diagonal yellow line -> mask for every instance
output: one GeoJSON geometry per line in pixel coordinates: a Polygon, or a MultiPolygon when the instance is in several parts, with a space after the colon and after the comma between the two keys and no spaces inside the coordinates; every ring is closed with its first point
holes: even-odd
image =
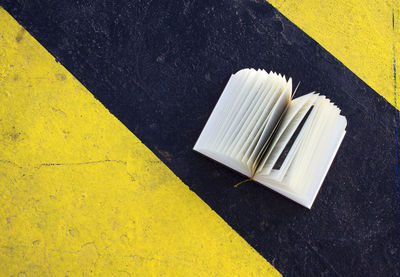
{"type": "Polygon", "coordinates": [[[394,56],[399,54],[393,52],[400,49],[400,0],[375,1],[371,0],[341,0],[337,1],[331,0],[322,1],[316,0],[299,1],[291,0],[284,1],[274,0],[267,0],[283,14],[300,28],[314,39],[378,93],[393,105],[399,103],[400,97],[396,90],[399,86],[399,70],[394,71],[394,56]],[[393,18],[397,27],[393,29],[393,18]]]}
{"type": "Polygon", "coordinates": [[[166,166],[114,117],[61,65],[10,16],[0,7],[0,251],[0,262],[1,274],[8,276],[22,274],[40,276],[88,275],[105,276],[281,276],[278,272],[237,234],[213,211],[169,170],[166,166]]]}

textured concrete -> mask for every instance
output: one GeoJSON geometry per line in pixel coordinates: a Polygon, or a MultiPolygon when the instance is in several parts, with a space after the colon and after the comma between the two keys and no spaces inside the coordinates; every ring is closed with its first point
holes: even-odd
{"type": "Polygon", "coordinates": [[[11,13],[130,130],[236,231],[285,276],[395,276],[400,270],[399,234],[400,213],[398,179],[398,111],[339,61],[269,4],[263,1],[171,1],[167,2],[131,1],[25,1],[21,4],[15,1],[7,1],[5,7],[11,13]],[[232,186],[242,180],[241,176],[193,152],[192,148],[231,73],[248,66],[274,70],[293,77],[295,82],[302,81],[298,95],[315,90],[326,95],[340,107],[348,120],[348,132],[311,211],[307,210],[259,185],[249,182],[236,188],[232,186]]]}
{"type": "Polygon", "coordinates": [[[278,272],[252,248],[178,178],[99,102],[61,65],[0,7],[0,223],[0,276],[281,276],[278,272]]]}
{"type": "Polygon", "coordinates": [[[399,55],[400,47],[400,0],[382,0],[378,1],[368,0],[354,0],[322,1],[316,0],[300,1],[290,0],[286,1],[270,0],[272,4],[295,24],[314,39],[370,86],[398,109],[400,108],[399,75],[395,68],[400,68],[400,59],[399,55]]]}

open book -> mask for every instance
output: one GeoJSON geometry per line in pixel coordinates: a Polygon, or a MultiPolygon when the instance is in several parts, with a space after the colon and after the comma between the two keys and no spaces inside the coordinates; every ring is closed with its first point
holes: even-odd
{"type": "Polygon", "coordinates": [[[347,123],[346,118],[340,114],[340,109],[324,96],[312,93],[293,99],[292,86],[292,80],[273,72],[268,73],[264,70],[244,69],[232,75],[195,145],[194,150],[237,171],[308,208],[311,207],[344,136],[347,123]]]}

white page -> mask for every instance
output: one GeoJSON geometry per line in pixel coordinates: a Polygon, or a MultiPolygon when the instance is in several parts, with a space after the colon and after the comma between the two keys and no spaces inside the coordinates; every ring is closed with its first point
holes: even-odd
{"type": "MultiPolygon", "coordinates": [[[[268,150],[270,150],[266,148],[268,147],[269,149],[270,145],[264,145],[257,155],[255,160],[254,162],[255,170],[256,170],[255,174],[262,174],[267,175],[265,172],[261,173],[263,170],[264,166],[267,161],[267,159],[265,158],[269,157],[265,155],[268,150]]],[[[316,94],[313,92],[314,93],[309,93],[315,95],[312,97],[315,97],[319,95],[320,94],[316,94]]],[[[278,129],[280,129],[280,126],[277,126],[278,129]]],[[[292,100],[290,101],[295,101],[296,99],[292,100]]],[[[279,132],[279,130],[276,131],[279,132]]]]}
{"type": "Polygon", "coordinates": [[[322,130],[319,132],[315,132],[314,140],[310,141],[309,146],[310,150],[306,153],[307,155],[301,163],[297,173],[297,177],[294,177],[296,181],[294,184],[294,189],[298,191],[302,190],[310,184],[303,179],[311,175],[313,175],[315,170],[316,166],[315,162],[318,162],[322,160],[324,156],[326,156],[329,149],[327,146],[333,133],[337,130],[335,130],[339,116],[339,110],[330,103],[329,112],[331,114],[323,116],[328,120],[323,121],[321,125],[314,126],[318,130],[322,130]]]}
{"type": "MultiPolygon", "coordinates": [[[[280,97],[274,106],[270,113],[270,115],[263,125],[262,127],[255,137],[250,142],[250,146],[246,147],[248,148],[243,158],[243,161],[249,165],[250,162],[252,167],[254,170],[254,161],[256,156],[261,150],[262,146],[266,143],[273,131],[277,125],[279,120],[286,109],[290,102],[290,98],[292,93],[292,81],[290,78],[280,97]]],[[[248,138],[251,139],[251,137],[248,138]]]]}
{"type": "Polygon", "coordinates": [[[301,138],[305,137],[308,138],[310,131],[315,123],[315,119],[321,108],[322,100],[326,98],[323,96],[317,97],[314,103],[314,107],[307,120],[303,126],[297,138],[293,144],[286,158],[278,171],[271,168],[265,168],[266,161],[268,160],[264,159],[258,168],[257,174],[269,175],[269,178],[273,178],[276,180],[280,180],[284,174],[285,175],[292,162],[298,155],[297,153],[304,143],[305,142],[301,138]]]}
{"type": "Polygon", "coordinates": [[[286,133],[290,132],[291,128],[293,128],[297,125],[293,121],[295,117],[302,117],[298,114],[301,109],[309,110],[307,109],[313,104],[317,95],[310,93],[299,98],[292,100],[284,117],[283,118],[281,123],[268,150],[265,152],[264,158],[268,159],[269,156],[274,149],[275,145],[281,141],[281,136],[286,135],[286,133]]]}
{"type": "MultiPolygon", "coordinates": [[[[263,103],[267,103],[271,97],[269,93],[271,89],[271,88],[276,80],[277,76],[270,74],[269,78],[264,80],[264,82],[259,91],[259,93],[255,99],[254,103],[248,111],[248,112],[244,118],[242,123],[239,127],[238,125],[237,134],[238,134],[242,135],[245,129],[255,124],[254,116],[255,114],[259,109],[259,107],[263,105],[263,103]]],[[[234,145],[234,141],[235,137],[236,136],[232,135],[228,141],[227,146],[227,153],[231,152],[232,148],[228,147],[234,145]]]]}
{"type": "Polygon", "coordinates": [[[277,97],[274,93],[279,87],[280,82],[280,78],[275,73],[270,80],[271,84],[268,91],[260,104],[254,108],[255,112],[250,114],[249,120],[246,122],[247,126],[243,126],[244,130],[240,131],[240,136],[232,136],[227,144],[226,143],[225,150],[226,152],[235,157],[236,150],[242,146],[241,142],[238,142],[244,134],[249,134],[253,130],[257,128],[256,124],[262,115],[261,116],[262,111],[267,111],[271,108],[268,107],[274,102],[277,97]]]}
{"type": "Polygon", "coordinates": [[[302,205],[310,210],[327,173],[338,150],[341,143],[346,132],[345,130],[347,123],[345,117],[339,115],[339,119],[330,138],[329,142],[326,146],[327,151],[323,159],[319,161],[318,166],[315,170],[316,174],[310,176],[311,180],[308,181],[310,185],[307,191],[305,191],[301,194],[287,186],[283,184],[268,178],[268,176],[262,175],[258,175],[254,176],[254,180],[259,183],[302,205]]]}
{"type": "MultiPolygon", "coordinates": [[[[225,155],[219,155],[217,149],[219,145],[218,136],[219,134],[221,142],[223,140],[227,130],[235,124],[235,118],[237,121],[238,114],[234,107],[240,107],[242,103],[244,99],[248,99],[247,103],[252,103],[254,99],[254,95],[258,96],[258,91],[256,88],[252,94],[248,92],[255,86],[254,82],[257,78],[261,79],[261,83],[272,85],[269,79],[270,74],[260,70],[257,72],[253,69],[249,69],[245,70],[242,70],[231,77],[209,119],[193,150],[195,150],[216,160],[234,169],[247,174],[247,168],[239,161],[229,158],[225,155]],[[220,129],[217,136],[215,129],[220,129]],[[231,116],[225,116],[228,112],[231,116]]],[[[246,111],[244,107],[242,111],[246,111]]]]}
{"type": "Polygon", "coordinates": [[[216,146],[218,142],[217,138],[219,133],[223,126],[229,119],[225,116],[232,108],[233,103],[235,102],[245,82],[248,78],[250,74],[249,70],[242,70],[232,76],[228,83],[230,84],[223,92],[221,96],[221,100],[217,101],[217,106],[221,105],[218,110],[214,117],[215,118],[213,126],[210,126],[210,129],[213,130],[213,134],[212,138],[211,145],[216,146]]]}
{"type": "Polygon", "coordinates": [[[286,84],[285,80],[283,80],[281,76],[277,80],[278,84],[272,92],[271,97],[267,104],[265,106],[261,106],[257,112],[254,117],[255,124],[251,123],[241,135],[236,138],[233,143],[234,147],[231,147],[232,150],[231,155],[236,157],[241,160],[242,156],[237,154],[243,147],[247,147],[249,138],[253,138],[262,127],[263,123],[265,123],[268,116],[271,112],[276,103],[280,98],[280,93],[283,89],[286,84]]]}
{"type": "Polygon", "coordinates": [[[226,114],[226,108],[232,106],[231,102],[235,100],[240,89],[240,85],[245,82],[249,74],[248,70],[242,70],[231,76],[226,86],[211,114],[197,142],[196,143],[195,148],[200,146],[204,144],[209,144],[211,139],[215,139],[216,134],[220,127],[221,121],[226,118],[221,115],[226,114]]]}
{"type": "Polygon", "coordinates": [[[343,116],[339,116],[335,130],[329,139],[330,139],[329,144],[325,145],[326,153],[319,161],[316,165],[315,170],[314,169],[315,174],[309,174],[310,179],[305,180],[309,185],[308,191],[305,195],[307,205],[311,208],[312,204],[314,201],[326,176],[333,161],[346,132],[345,129],[347,125],[347,119],[343,116]]]}
{"type": "Polygon", "coordinates": [[[232,128],[232,123],[237,116],[237,112],[240,108],[244,100],[248,95],[246,92],[254,85],[254,81],[257,75],[255,70],[249,70],[249,74],[246,79],[240,87],[237,96],[231,106],[226,108],[230,111],[226,115],[221,115],[225,120],[221,127],[215,140],[215,145],[224,145],[224,139],[229,129],[232,128]]]}
{"type": "MultiPolygon", "coordinates": [[[[275,135],[273,140],[268,150],[263,157],[266,161],[263,166],[263,170],[268,174],[271,170],[294,133],[308,111],[314,103],[317,95],[312,94],[308,94],[292,101],[291,105],[286,114],[280,126],[278,131],[275,135]]],[[[300,137],[300,133],[298,137],[300,137]]]]}
{"type": "MultiPolygon", "coordinates": [[[[315,115],[315,117],[309,130],[307,135],[303,139],[300,150],[292,164],[288,178],[288,184],[295,189],[299,189],[299,184],[301,184],[302,177],[309,164],[311,159],[312,159],[321,137],[324,133],[328,133],[332,130],[332,126],[329,125],[329,121],[330,121],[337,117],[338,114],[336,109],[328,99],[324,99],[320,98],[321,104],[315,115]]],[[[280,177],[284,177],[281,174],[280,177]]]]}
{"type": "MultiPolygon", "coordinates": [[[[296,151],[288,155],[276,176],[277,180],[281,181],[285,176],[288,172],[289,168],[293,163],[302,165],[303,160],[306,158],[310,150],[311,149],[307,148],[314,145],[309,142],[314,138],[312,135],[314,129],[317,132],[321,132],[321,129],[315,129],[315,125],[316,126],[320,120],[325,120],[325,117],[319,115],[325,112],[326,104],[330,102],[323,95],[317,98],[312,111],[306,123],[303,127],[298,137],[299,144],[296,146],[296,151]]],[[[290,171],[296,173],[302,170],[298,170],[296,166],[293,166],[296,170],[292,170],[290,171]]],[[[288,185],[293,185],[290,181],[288,185]]]]}
{"type": "Polygon", "coordinates": [[[240,134],[240,130],[249,122],[254,111],[259,104],[260,106],[260,99],[266,98],[263,90],[270,81],[274,79],[274,76],[265,76],[265,72],[260,72],[259,81],[254,89],[255,94],[254,92],[251,96],[251,103],[247,106],[242,106],[245,111],[242,117],[238,116],[237,121],[232,123],[232,131],[229,133],[227,133],[227,139],[221,149],[224,152],[229,153],[229,147],[235,144],[234,139],[240,134]]]}
{"type": "Polygon", "coordinates": [[[232,106],[234,102],[237,102],[243,87],[248,81],[251,70],[248,69],[242,70],[233,75],[232,75],[219,100],[214,109],[193,149],[219,162],[223,163],[232,168],[243,173],[245,166],[239,166],[240,162],[233,162],[224,158],[219,157],[215,154],[215,150],[216,130],[220,129],[217,124],[219,123],[229,124],[229,118],[227,123],[226,120],[226,113],[228,108],[233,115],[232,106]]]}
{"type": "MultiPolygon", "coordinates": [[[[298,139],[296,139],[291,148],[285,160],[282,165],[280,170],[275,170],[269,167],[267,169],[266,165],[267,161],[263,156],[258,166],[256,173],[256,175],[263,175],[268,176],[275,179],[277,178],[279,171],[284,169],[286,164],[290,164],[298,149],[300,144],[300,140],[299,138],[306,130],[306,124],[305,124],[300,132],[298,139]]],[[[310,118],[312,114],[311,113],[309,118],[310,118]]]]}

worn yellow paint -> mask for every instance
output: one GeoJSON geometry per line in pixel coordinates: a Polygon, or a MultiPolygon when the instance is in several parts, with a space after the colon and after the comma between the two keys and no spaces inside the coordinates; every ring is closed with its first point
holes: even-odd
{"type": "Polygon", "coordinates": [[[280,276],[280,274],[183,183],[148,149],[102,105],[60,64],[9,15],[0,7],[0,231],[0,276],[80,276],[84,275],[111,276],[280,276]]]}
{"type": "Polygon", "coordinates": [[[317,0],[298,1],[294,0],[267,0],[277,9],[300,28],[314,39],[378,93],[394,106],[400,107],[399,82],[399,59],[398,52],[400,44],[400,0],[327,0],[323,1],[317,0]],[[396,92],[394,76],[394,61],[395,55],[397,65],[396,92]],[[393,28],[393,16],[395,20],[395,28],[393,28]]]}

